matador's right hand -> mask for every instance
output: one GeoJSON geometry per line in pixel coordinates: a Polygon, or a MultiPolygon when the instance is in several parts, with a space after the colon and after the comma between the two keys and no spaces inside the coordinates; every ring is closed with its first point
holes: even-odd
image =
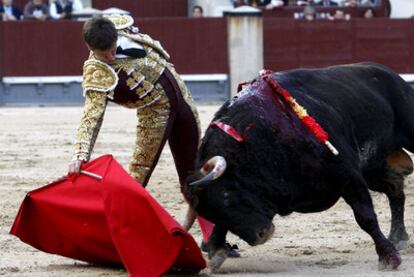
{"type": "Polygon", "coordinates": [[[83,160],[73,160],[69,163],[68,168],[68,175],[73,174],[79,175],[81,167],[84,162],[83,160]]]}

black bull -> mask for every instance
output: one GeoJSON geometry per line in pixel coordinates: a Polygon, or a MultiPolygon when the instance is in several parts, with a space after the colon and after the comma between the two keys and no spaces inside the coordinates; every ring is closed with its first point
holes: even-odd
{"type": "Polygon", "coordinates": [[[414,153],[414,91],[396,73],[381,65],[370,63],[362,63],[318,69],[301,69],[270,74],[270,78],[276,81],[296,99],[329,135],[329,139],[339,152],[336,156],[311,133],[309,128],[303,124],[291,108],[262,77],[258,77],[237,96],[225,103],[215,115],[213,121],[219,121],[233,127],[245,140],[240,142],[216,126],[210,126],[207,130],[201,145],[197,162],[198,168],[202,168],[206,161],[215,156],[222,156],[228,163],[222,175],[214,180],[200,180],[202,174],[197,171],[189,177],[192,182],[186,194],[191,204],[199,214],[216,224],[209,242],[210,267],[218,268],[226,257],[225,238],[228,230],[252,245],[262,244],[270,238],[274,229],[272,220],[276,213],[283,216],[295,212],[307,213],[323,211],[334,205],[341,196],[350,205],[359,226],[371,236],[374,241],[381,265],[396,269],[402,261],[396,248],[401,247],[409,240],[404,225],[404,208],[405,196],[403,190],[404,178],[412,172],[412,161],[402,148],[414,153]],[[392,217],[391,228],[388,240],[380,230],[368,189],[385,193],[389,199],[392,217]]]}

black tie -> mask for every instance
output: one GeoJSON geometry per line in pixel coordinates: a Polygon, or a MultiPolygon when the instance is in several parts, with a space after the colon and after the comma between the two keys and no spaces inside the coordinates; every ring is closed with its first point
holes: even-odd
{"type": "Polygon", "coordinates": [[[118,54],[122,54],[131,57],[137,58],[141,58],[146,57],[146,53],[144,49],[135,48],[131,48],[123,49],[119,46],[118,45],[116,52],[118,54]]]}

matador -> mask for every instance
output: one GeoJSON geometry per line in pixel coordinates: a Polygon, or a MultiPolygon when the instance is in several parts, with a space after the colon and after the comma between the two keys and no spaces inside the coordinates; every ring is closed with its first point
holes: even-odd
{"type": "MultiPolygon", "coordinates": [[[[73,158],[69,166],[69,173],[79,173],[82,163],[89,161],[95,142],[101,126],[108,100],[126,107],[136,109],[137,115],[136,143],[129,169],[130,174],[142,185],[146,186],[167,140],[168,140],[178,174],[182,191],[185,187],[187,175],[195,169],[195,160],[200,138],[200,132],[198,114],[189,91],[172,64],[168,62],[169,56],[158,41],[154,40],[149,36],[141,33],[133,25],[133,18],[126,15],[114,15],[105,17],[94,17],[86,22],[83,29],[83,35],[86,43],[91,52],[88,60],[84,63],[82,84],[85,102],[80,124],[77,131],[73,158]]],[[[203,241],[207,241],[212,228],[212,223],[199,218],[199,222],[203,235],[203,241]]]]}
{"type": "MultiPolygon", "coordinates": [[[[133,25],[133,18],[127,15],[112,15],[105,17],[95,17],[87,21],[83,28],[83,37],[91,53],[83,68],[83,91],[85,98],[85,103],[83,113],[76,137],[74,155],[69,167],[69,173],[79,173],[81,165],[89,159],[102,123],[107,103],[111,101],[126,107],[136,109],[137,115],[136,143],[129,169],[130,174],[142,185],[146,186],[167,140],[168,140],[178,174],[182,192],[186,187],[186,180],[189,173],[195,170],[195,161],[200,139],[200,127],[198,115],[194,102],[188,89],[169,61],[169,55],[163,48],[160,43],[149,36],[141,33],[133,25]]],[[[203,236],[202,246],[205,246],[212,232],[213,224],[198,216],[199,225],[203,236]]],[[[190,207],[183,227],[188,230],[191,226],[196,214],[190,207]]],[[[239,253],[230,246],[228,256],[233,257],[240,257],[239,253]]]]}
{"type": "Polygon", "coordinates": [[[129,169],[130,174],[145,187],[158,159],[167,139],[173,154],[181,185],[184,186],[188,172],[194,169],[194,162],[198,146],[200,133],[198,115],[192,98],[186,86],[175,70],[173,65],[168,62],[169,56],[159,42],[144,34],[139,33],[136,27],[133,27],[133,18],[125,15],[112,15],[99,20],[109,19],[114,25],[117,31],[116,50],[113,61],[109,61],[99,56],[99,50],[95,53],[94,46],[88,45],[91,50],[90,58],[83,65],[83,91],[85,98],[85,103],[80,125],[77,132],[73,160],[89,161],[99,131],[101,126],[108,101],[114,102],[125,107],[137,109],[137,118],[136,143],[129,169]],[[138,50],[138,54],[134,53],[130,56],[126,50],[121,48],[124,44],[128,46],[127,50],[138,50]]]}

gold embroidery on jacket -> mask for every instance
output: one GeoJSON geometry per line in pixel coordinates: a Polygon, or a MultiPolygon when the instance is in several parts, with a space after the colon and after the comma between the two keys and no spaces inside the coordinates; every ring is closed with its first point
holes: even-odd
{"type": "Polygon", "coordinates": [[[89,90],[97,91],[102,92],[109,92],[113,90],[116,86],[118,82],[118,77],[115,71],[107,64],[95,59],[89,59],[84,63],[83,70],[83,83],[82,83],[84,94],[89,90]]]}
{"type": "Polygon", "coordinates": [[[114,23],[116,29],[118,30],[122,29],[127,28],[133,25],[134,21],[132,17],[128,15],[114,14],[112,15],[104,15],[104,17],[108,19],[114,23]]]}
{"type": "Polygon", "coordinates": [[[161,57],[158,53],[147,46],[143,46],[147,53],[146,58],[135,59],[127,58],[121,59],[117,59],[113,65],[115,71],[118,72],[121,70],[127,74],[126,84],[131,91],[122,93],[135,93],[140,98],[137,100],[132,100],[126,103],[119,103],[122,105],[129,108],[136,108],[141,109],[151,105],[160,99],[161,95],[165,94],[161,87],[154,86],[164,71],[165,67],[168,63],[165,59],[161,57]]]}
{"type": "MultiPolygon", "coordinates": [[[[153,91],[154,85],[149,82],[144,80],[138,87],[135,91],[136,93],[139,97],[141,99],[145,97],[150,93],[153,91]]],[[[158,94],[159,96],[159,92],[155,91],[154,91],[153,95],[158,94]]]]}
{"type": "Polygon", "coordinates": [[[161,144],[164,136],[170,113],[170,106],[168,98],[162,88],[158,88],[161,94],[159,98],[159,101],[150,106],[144,107],[142,109],[138,109],[137,113],[138,121],[136,133],[136,142],[134,151],[129,168],[130,174],[139,182],[144,185],[149,173],[150,168],[152,168],[155,162],[156,156],[160,150],[161,144]]]}
{"type": "Polygon", "coordinates": [[[87,91],[85,101],[83,112],[76,136],[76,140],[74,146],[74,154],[73,159],[88,161],[90,158],[91,153],[93,148],[102,123],[107,103],[107,96],[101,92],[95,91],[87,91]]]}
{"type": "Polygon", "coordinates": [[[132,90],[136,88],[137,86],[141,84],[141,82],[145,80],[145,76],[144,76],[138,72],[134,72],[133,76],[128,78],[126,82],[126,83],[130,90],[132,90]]]}

